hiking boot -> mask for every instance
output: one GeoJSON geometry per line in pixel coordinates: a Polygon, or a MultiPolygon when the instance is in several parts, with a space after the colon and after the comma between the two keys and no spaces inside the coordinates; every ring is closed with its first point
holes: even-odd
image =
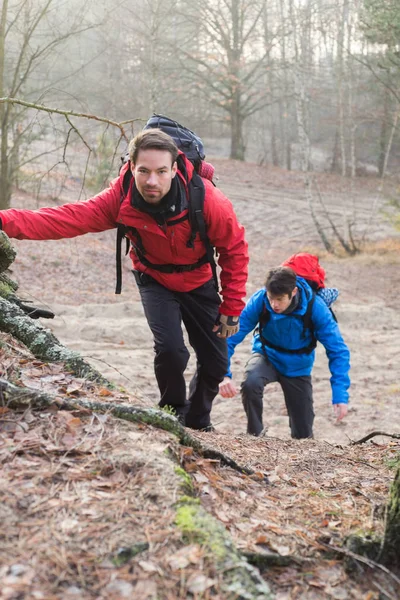
{"type": "Polygon", "coordinates": [[[215,432],[216,430],[212,424],[211,423],[205,427],[202,428],[197,431],[204,432],[215,432]]]}
{"type": "Polygon", "coordinates": [[[185,426],[185,415],[180,413],[176,413],[176,415],[175,415],[178,421],[181,425],[185,426]]]}
{"type": "Polygon", "coordinates": [[[187,425],[185,426],[196,431],[203,432],[214,432],[216,431],[213,425],[210,423],[209,425],[200,428],[198,427],[187,425]]]}

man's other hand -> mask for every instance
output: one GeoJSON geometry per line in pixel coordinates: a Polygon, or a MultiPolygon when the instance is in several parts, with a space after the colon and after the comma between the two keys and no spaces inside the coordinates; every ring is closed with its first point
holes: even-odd
{"type": "Polygon", "coordinates": [[[213,332],[216,332],[218,337],[225,338],[229,337],[235,334],[239,331],[239,316],[229,316],[220,314],[217,319],[215,324],[213,328],[213,332]]]}
{"type": "Polygon", "coordinates": [[[333,405],[334,411],[334,413],[336,417],[336,422],[338,423],[347,415],[348,411],[348,404],[346,403],[338,403],[340,404],[335,404],[333,405]]]}
{"type": "Polygon", "coordinates": [[[225,377],[223,381],[219,384],[219,393],[222,397],[227,398],[231,398],[237,395],[237,389],[230,377],[225,377]]]}

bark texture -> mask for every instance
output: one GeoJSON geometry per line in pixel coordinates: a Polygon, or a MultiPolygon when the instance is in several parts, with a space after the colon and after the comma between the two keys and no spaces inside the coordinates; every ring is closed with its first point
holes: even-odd
{"type": "Polygon", "coordinates": [[[385,533],[382,551],[382,559],[385,564],[392,564],[398,567],[400,566],[400,467],[399,467],[390,489],[387,511],[385,533]]]}

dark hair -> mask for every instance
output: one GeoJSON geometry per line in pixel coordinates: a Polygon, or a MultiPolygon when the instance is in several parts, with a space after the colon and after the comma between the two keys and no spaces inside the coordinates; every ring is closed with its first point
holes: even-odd
{"type": "Polygon", "coordinates": [[[148,150],[153,149],[163,151],[167,151],[171,154],[172,160],[172,166],[177,159],[179,153],[178,148],[173,140],[170,136],[159,129],[154,128],[142,131],[130,142],[128,149],[129,153],[129,157],[132,163],[135,164],[140,150],[148,150]]]}
{"type": "Polygon", "coordinates": [[[266,281],[265,286],[268,292],[273,296],[289,295],[289,298],[291,298],[293,291],[296,286],[296,274],[290,267],[278,267],[269,271],[266,281]]]}

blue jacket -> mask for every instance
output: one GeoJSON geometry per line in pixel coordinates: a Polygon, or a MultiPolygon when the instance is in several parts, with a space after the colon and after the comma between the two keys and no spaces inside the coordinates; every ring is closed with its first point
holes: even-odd
{"type": "MultiPolygon", "coordinates": [[[[297,283],[299,298],[299,303],[296,309],[290,314],[278,314],[273,311],[267,297],[265,288],[260,289],[251,296],[240,316],[240,329],[238,333],[227,339],[229,363],[227,376],[231,377],[230,361],[236,347],[247,335],[256,328],[264,308],[270,312],[270,317],[262,332],[264,338],[276,346],[291,349],[300,349],[308,346],[312,339],[311,333],[307,328],[304,332],[304,320],[295,315],[304,315],[313,293],[310,287],[303,278],[297,277],[297,283]]],[[[312,307],[311,316],[315,337],[325,348],[329,363],[329,367],[331,374],[332,400],[333,404],[348,402],[348,390],[350,383],[348,372],[350,368],[350,352],[342,337],[338,326],[326,304],[319,296],[315,295],[314,303],[312,307]]],[[[290,354],[262,345],[258,331],[253,335],[252,352],[265,355],[280,374],[288,377],[307,376],[311,374],[315,358],[315,349],[309,354],[304,353],[290,354]]]]}

